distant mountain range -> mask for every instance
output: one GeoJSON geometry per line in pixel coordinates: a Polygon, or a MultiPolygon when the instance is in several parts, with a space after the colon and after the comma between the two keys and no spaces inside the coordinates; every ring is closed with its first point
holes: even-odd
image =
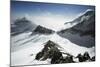
{"type": "Polygon", "coordinates": [[[28,20],[26,17],[22,17],[24,18],[18,19],[13,23],[15,24],[11,24],[11,35],[14,36],[12,35],[17,35],[24,32],[32,32],[32,34],[30,35],[37,34],[50,34],[54,33],[54,31],[50,29],[44,27],[40,25],[37,25],[28,20]]]}
{"type": "MultiPolygon", "coordinates": [[[[92,10],[86,10],[85,12],[72,21],[70,22],[66,22],[65,25],[69,24],[68,23],[72,25],[72,27],[68,28],[66,28],[57,32],[57,34],[61,35],[60,36],[68,39],[74,43],[78,45],[87,47],[91,47],[95,45],[95,12],[92,10]]],[[[24,32],[32,32],[31,36],[32,35],[37,34],[45,34],[43,35],[51,34],[55,32],[56,34],[56,32],[52,30],[47,28],[40,25],[37,25],[30,21],[25,17],[24,18],[18,19],[13,23],[15,24],[11,24],[11,35],[14,36],[12,35],[17,35],[24,32]]]]}

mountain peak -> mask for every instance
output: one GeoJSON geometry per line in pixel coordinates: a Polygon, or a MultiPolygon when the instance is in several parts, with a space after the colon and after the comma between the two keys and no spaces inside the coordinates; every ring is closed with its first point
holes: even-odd
{"type": "Polygon", "coordinates": [[[46,28],[42,26],[38,25],[35,29],[35,31],[34,29],[32,34],[36,33],[43,34],[50,34],[54,33],[54,31],[50,29],[46,28]]]}
{"type": "Polygon", "coordinates": [[[30,21],[25,17],[21,17],[23,18],[19,18],[15,20],[15,24],[23,23],[32,22],[30,21]]]}
{"type": "Polygon", "coordinates": [[[85,12],[95,11],[93,9],[87,9],[85,12]]]}
{"type": "Polygon", "coordinates": [[[94,10],[90,9],[89,9],[85,11],[83,15],[88,16],[93,14],[94,12],[94,10]]]}
{"type": "Polygon", "coordinates": [[[24,32],[29,32],[33,30],[37,25],[33,23],[25,17],[21,18],[19,18],[15,20],[13,24],[11,26],[11,31],[12,35],[17,35],[24,32]]]}
{"type": "Polygon", "coordinates": [[[45,46],[52,47],[56,45],[57,44],[50,40],[48,41],[47,41],[45,46]]]}
{"type": "Polygon", "coordinates": [[[84,21],[89,19],[90,17],[94,15],[94,13],[95,13],[93,9],[87,9],[86,11],[80,14],[73,20],[69,22],[66,22],[65,25],[67,25],[69,23],[73,26],[84,21]]]}

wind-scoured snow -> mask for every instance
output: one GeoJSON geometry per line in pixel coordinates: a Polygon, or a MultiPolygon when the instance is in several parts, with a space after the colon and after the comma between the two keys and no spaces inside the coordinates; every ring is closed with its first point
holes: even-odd
{"type": "Polygon", "coordinates": [[[11,47],[12,45],[11,50],[11,66],[22,65],[31,65],[35,64],[33,65],[38,64],[50,64],[50,59],[44,60],[46,61],[41,61],[35,60],[35,57],[37,53],[41,51],[44,47],[45,43],[49,40],[50,40],[56,43],[61,47],[60,49],[61,51],[67,53],[65,52],[72,54],[73,56],[77,56],[80,52],[82,54],[87,51],[91,57],[95,55],[95,49],[94,47],[90,48],[82,47],[75,44],[70,41],[69,40],[59,36],[59,35],[55,33],[50,35],[41,35],[37,34],[32,36],[30,36],[30,33],[24,33],[19,35],[18,35],[14,37],[14,35],[11,39],[11,47]]]}

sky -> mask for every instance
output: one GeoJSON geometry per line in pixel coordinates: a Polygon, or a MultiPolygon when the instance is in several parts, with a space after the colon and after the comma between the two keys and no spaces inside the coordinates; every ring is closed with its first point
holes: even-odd
{"type": "Polygon", "coordinates": [[[79,15],[82,13],[84,13],[87,9],[91,9],[93,10],[95,9],[94,6],[82,5],[66,4],[49,3],[45,3],[41,2],[43,3],[37,2],[31,2],[15,1],[11,1],[11,21],[13,24],[14,20],[18,19],[16,18],[21,18],[25,16],[26,17],[34,23],[38,25],[41,25],[45,27],[50,28],[56,31],[57,30],[59,30],[59,28],[63,27],[64,23],[69,22],[74,19],[79,15]]]}

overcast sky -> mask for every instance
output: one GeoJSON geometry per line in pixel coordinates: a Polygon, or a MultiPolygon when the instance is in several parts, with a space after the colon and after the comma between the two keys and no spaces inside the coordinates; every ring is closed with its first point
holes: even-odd
{"type": "Polygon", "coordinates": [[[39,25],[45,26],[46,27],[54,29],[52,30],[57,30],[62,27],[64,23],[72,20],[78,16],[80,14],[84,12],[88,9],[93,9],[94,11],[94,6],[83,5],[79,5],[65,4],[57,4],[51,3],[53,4],[49,3],[45,3],[33,2],[28,2],[16,1],[12,1],[11,4],[11,21],[13,22],[16,18],[20,18],[25,16],[33,22],[39,25]]]}

